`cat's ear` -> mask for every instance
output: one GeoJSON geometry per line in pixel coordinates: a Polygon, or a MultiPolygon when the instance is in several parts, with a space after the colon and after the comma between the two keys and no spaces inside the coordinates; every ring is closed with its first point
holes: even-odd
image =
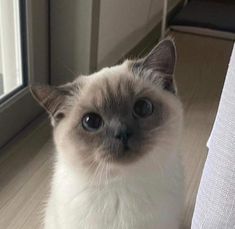
{"type": "Polygon", "coordinates": [[[75,88],[72,83],[70,83],[62,86],[58,86],[58,87],[54,86],[44,85],[40,85],[30,86],[30,90],[33,96],[38,103],[49,113],[50,117],[51,117],[52,125],[54,125],[59,122],[59,121],[65,117],[67,109],[68,109],[68,98],[73,96],[75,88]]]}
{"type": "Polygon", "coordinates": [[[176,59],[176,49],[173,40],[168,38],[168,39],[163,40],[155,47],[152,50],[146,57],[136,61],[133,65],[133,72],[136,74],[140,75],[140,77],[145,77],[152,81],[152,82],[157,84],[163,87],[163,89],[167,90],[173,93],[176,93],[176,87],[174,81],[174,74],[176,59]]]}

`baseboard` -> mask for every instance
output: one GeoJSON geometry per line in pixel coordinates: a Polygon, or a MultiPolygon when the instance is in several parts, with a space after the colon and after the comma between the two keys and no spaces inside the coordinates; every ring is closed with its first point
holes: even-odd
{"type": "Polygon", "coordinates": [[[175,31],[183,32],[200,35],[207,36],[224,39],[231,40],[235,40],[235,33],[228,32],[217,30],[210,29],[198,27],[187,26],[173,25],[174,26],[170,26],[170,30],[171,29],[175,31]]]}

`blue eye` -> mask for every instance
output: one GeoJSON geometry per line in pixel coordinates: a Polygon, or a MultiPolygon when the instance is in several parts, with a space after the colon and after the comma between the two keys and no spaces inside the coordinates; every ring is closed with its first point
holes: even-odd
{"type": "Polygon", "coordinates": [[[151,102],[149,100],[145,99],[140,99],[136,101],[134,105],[133,112],[134,117],[141,118],[145,118],[149,116],[153,113],[153,106],[151,102]]]}
{"type": "Polygon", "coordinates": [[[103,121],[100,115],[90,112],[92,113],[88,113],[83,116],[82,121],[82,125],[85,130],[92,132],[99,130],[102,126],[103,125],[103,121]]]}

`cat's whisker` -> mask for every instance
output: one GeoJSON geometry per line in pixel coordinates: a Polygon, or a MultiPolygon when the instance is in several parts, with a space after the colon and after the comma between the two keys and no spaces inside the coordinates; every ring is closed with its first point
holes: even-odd
{"type": "Polygon", "coordinates": [[[106,164],[106,186],[109,182],[110,178],[110,164],[108,161],[106,164]]]}
{"type": "Polygon", "coordinates": [[[108,167],[107,169],[108,165],[109,164],[105,163],[104,176],[104,185],[107,185],[107,180],[108,182],[107,177],[107,171],[108,167]]]}
{"type": "Polygon", "coordinates": [[[98,163],[98,165],[94,162],[93,161],[93,165],[89,167],[89,175],[87,184],[88,188],[89,186],[93,186],[95,183],[96,173],[97,175],[98,171],[100,165],[98,163]],[[90,170],[93,170],[94,168],[94,174],[93,172],[91,173],[90,174],[90,170]]]}
{"type": "Polygon", "coordinates": [[[97,185],[95,183],[96,176],[97,178],[98,171],[101,165],[100,164],[99,162],[97,166],[97,162],[93,161],[92,162],[88,168],[87,169],[88,173],[90,172],[89,170],[93,167],[95,167],[96,168],[94,174],[89,175],[88,180],[86,184],[83,189],[79,191],[76,195],[71,201],[75,200],[80,194],[84,192],[88,189],[90,189],[93,185],[97,185]]]}
{"type": "Polygon", "coordinates": [[[166,126],[170,126],[171,124],[175,124],[175,123],[178,119],[173,117],[173,118],[170,119],[166,122],[165,122],[161,125],[151,130],[150,129],[150,133],[152,131],[157,131],[163,129],[166,131],[167,131],[166,128],[166,126]]]}
{"type": "Polygon", "coordinates": [[[160,162],[158,161],[160,160],[155,159],[157,158],[152,157],[153,160],[152,161],[154,164],[155,165],[158,167],[160,173],[162,178],[164,179],[164,171],[162,166],[160,162]]]}
{"type": "Polygon", "coordinates": [[[90,185],[96,185],[98,175],[100,171],[101,165],[102,167],[102,162],[99,162],[97,166],[96,165],[96,169],[94,173],[94,174],[91,175],[90,185]]]}
{"type": "Polygon", "coordinates": [[[74,72],[69,66],[62,62],[61,63],[68,71],[72,73],[74,77],[77,77],[78,75],[78,73],[74,72]]]}
{"type": "MultiPolygon", "coordinates": [[[[92,161],[90,164],[90,165],[87,169],[88,174],[89,172],[88,185],[89,186],[91,186],[95,184],[95,181],[98,175],[100,167],[101,167],[102,162],[100,161],[95,161],[93,155],[91,156],[86,158],[85,160],[92,161]],[[92,171],[94,168],[94,172],[92,171]]],[[[99,152],[100,148],[100,146],[95,152],[95,153],[99,152]]]]}
{"type": "Polygon", "coordinates": [[[104,177],[105,167],[105,163],[103,159],[102,161],[102,165],[99,176],[98,182],[98,186],[101,187],[101,184],[104,182],[102,182],[104,177]]]}
{"type": "MultiPolygon", "coordinates": [[[[99,161],[98,164],[97,166],[96,164],[96,168],[94,172],[94,174],[93,172],[90,176],[90,180],[89,184],[91,185],[95,185],[99,186],[100,184],[100,176],[102,175],[101,172],[102,174],[104,160],[103,159],[99,161]]],[[[97,153],[99,150],[100,149],[97,149],[97,153]]]]}

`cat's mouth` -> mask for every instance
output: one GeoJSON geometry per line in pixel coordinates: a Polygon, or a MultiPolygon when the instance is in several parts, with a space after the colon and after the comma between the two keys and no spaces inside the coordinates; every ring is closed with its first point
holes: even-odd
{"type": "Polygon", "coordinates": [[[118,142],[113,144],[112,144],[107,151],[107,153],[113,157],[114,158],[121,158],[125,156],[127,156],[127,155],[131,150],[129,143],[124,143],[118,142]]]}
{"type": "Polygon", "coordinates": [[[124,143],[120,142],[114,140],[111,144],[109,140],[109,142],[108,144],[104,144],[103,147],[102,152],[100,152],[100,155],[101,159],[106,161],[109,163],[120,163],[124,164],[133,162],[134,161],[141,156],[141,150],[139,146],[137,150],[133,141],[132,141],[124,143]]]}

